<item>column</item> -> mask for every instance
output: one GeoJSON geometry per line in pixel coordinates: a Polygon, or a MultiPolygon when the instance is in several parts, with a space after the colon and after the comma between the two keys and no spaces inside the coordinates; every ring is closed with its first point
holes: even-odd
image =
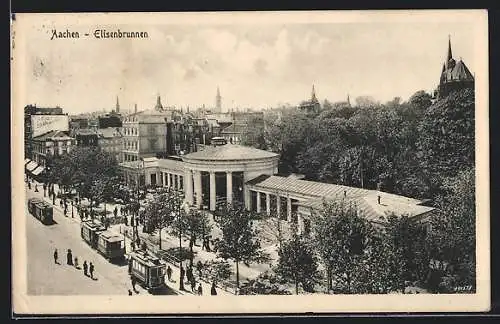
{"type": "Polygon", "coordinates": [[[227,202],[228,204],[232,204],[232,200],[233,195],[232,188],[232,172],[226,172],[226,177],[227,189],[227,202]]]}
{"type": "Polygon", "coordinates": [[[268,217],[270,214],[271,205],[270,198],[270,194],[268,193],[264,194],[266,195],[266,210],[268,217]]]}
{"type": "Polygon", "coordinates": [[[244,198],[245,206],[246,210],[251,210],[251,192],[245,184],[244,187],[244,198]]]}
{"type": "Polygon", "coordinates": [[[170,173],[166,173],[167,181],[167,187],[170,188],[171,188],[171,175],[170,173]]]}
{"type": "Polygon", "coordinates": [[[303,217],[301,213],[297,212],[297,224],[298,222],[297,231],[299,235],[300,235],[304,233],[304,226],[303,217]]]}
{"type": "Polygon", "coordinates": [[[281,210],[281,200],[279,195],[276,195],[277,207],[277,211],[276,209],[278,219],[281,219],[281,214],[280,216],[281,210]]]}
{"type": "Polygon", "coordinates": [[[215,211],[216,209],[216,183],[215,172],[211,171],[210,174],[210,209],[211,211],[215,211]]]}
{"type": "Polygon", "coordinates": [[[191,170],[186,170],[185,173],[185,194],[186,200],[189,205],[191,205],[194,203],[193,194],[193,185],[192,174],[191,170]]]}
{"type": "Polygon", "coordinates": [[[156,184],[157,186],[162,185],[162,180],[163,180],[161,176],[162,173],[158,171],[156,173],[156,179],[157,183],[156,184]]]}
{"type": "Polygon", "coordinates": [[[199,171],[194,171],[194,187],[196,195],[196,205],[198,208],[201,207],[202,203],[202,191],[201,176],[201,172],[199,171]]]}
{"type": "Polygon", "coordinates": [[[257,208],[257,212],[260,213],[261,211],[261,205],[260,192],[256,191],[257,208]]]}
{"type": "Polygon", "coordinates": [[[291,198],[289,197],[287,197],[287,221],[290,222],[292,221],[292,213],[291,202],[291,198]]]}
{"type": "Polygon", "coordinates": [[[179,191],[181,187],[180,184],[180,176],[178,175],[176,175],[176,187],[179,191]]]}

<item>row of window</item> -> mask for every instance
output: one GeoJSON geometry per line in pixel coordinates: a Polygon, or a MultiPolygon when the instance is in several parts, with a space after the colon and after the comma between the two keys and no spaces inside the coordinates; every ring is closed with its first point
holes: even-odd
{"type": "Polygon", "coordinates": [[[124,144],[124,148],[127,150],[138,150],[138,141],[125,141],[124,144]]]}
{"type": "Polygon", "coordinates": [[[138,135],[138,128],[126,127],[128,128],[124,128],[124,132],[125,136],[131,136],[138,135]]]}

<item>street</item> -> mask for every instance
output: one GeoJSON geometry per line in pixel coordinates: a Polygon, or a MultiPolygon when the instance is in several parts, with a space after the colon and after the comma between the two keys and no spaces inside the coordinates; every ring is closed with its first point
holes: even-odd
{"type": "MultiPolygon", "coordinates": [[[[94,294],[113,295],[127,295],[131,285],[126,265],[112,264],[90,247],[81,239],[79,222],[76,218],[66,217],[60,212],[58,208],[54,208],[54,218],[55,224],[48,226],[44,225],[26,211],[27,241],[28,279],[27,277],[28,294],[37,295],[90,295],[94,294]],[[95,265],[94,279],[84,276],[82,268],[83,261],[91,262],[95,265]],[[66,264],[66,252],[70,248],[74,257],[78,258],[80,270],[66,264]],[[59,257],[59,264],[54,264],[53,251],[57,248],[59,257]]],[[[27,198],[38,197],[43,197],[43,190],[37,192],[27,189],[27,198]]],[[[146,294],[145,290],[137,288],[139,294],[146,294]]]]}

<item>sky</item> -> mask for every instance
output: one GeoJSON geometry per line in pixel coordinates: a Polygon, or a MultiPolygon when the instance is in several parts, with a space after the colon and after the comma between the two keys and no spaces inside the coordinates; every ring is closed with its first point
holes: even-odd
{"type": "Polygon", "coordinates": [[[132,110],[136,103],[139,110],[154,108],[158,94],[165,106],[189,107],[214,106],[217,87],[220,88],[223,110],[250,107],[258,110],[288,103],[293,105],[310,98],[313,83],[319,100],[345,101],[346,97],[371,96],[382,103],[398,96],[405,100],[418,90],[432,91],[436,87],[447,50],[450,35],[454,59],[462,58],[471,71],[475,73],[474,32],[471,23],[456,21],[424,23],[420,22],[300,23],[289,22],[284,23],[262,24],[237,23],[225,24],[138,24],[89,26],[79,24],[56,26],[57,30],[67,30],[92,33],[95,28],[110,30],[148,31],[149,39],[68,39],[50,40],[52,25],[34,26],[26,32],[26,68],[23,72],[26,92],[26,103],[41,106],[60,106],[69,114],[113,109],[118,95],[121,110],[132,110]]]}

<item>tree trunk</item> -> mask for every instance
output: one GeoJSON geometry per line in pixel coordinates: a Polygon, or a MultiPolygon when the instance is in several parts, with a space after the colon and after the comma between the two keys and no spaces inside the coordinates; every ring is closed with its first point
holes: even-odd
{"type": "Polygon", "coordinates": [[[295,287],[296,295],[298,295],[298,293],[299,283],[297,279],[295,279],[295,287]]]}
{"type": "Polygon", "coordinates": [[[193,237],[191,237],[189,247],[190,245],[190,265],[192,269],[194,260],[193,252],[194,254],[193,250],[193,246],[194,242],[193,241],[193,237]]]}
{"type": "Polygon", "coordinates": [[[239,294],[239,263],[240,262],[236,261],[236,280],[237,294],[239,294]]]}

